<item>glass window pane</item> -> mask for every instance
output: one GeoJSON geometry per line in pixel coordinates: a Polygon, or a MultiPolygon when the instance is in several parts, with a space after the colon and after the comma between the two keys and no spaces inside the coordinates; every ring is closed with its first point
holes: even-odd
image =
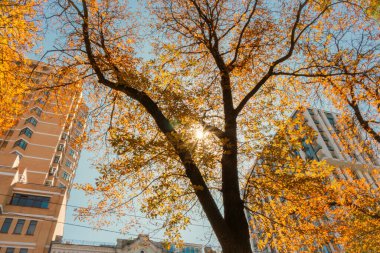
{"type": "Polygon", "coordinates": [[[11,248],[9,246],[6,250],[6,253],[14,253],[15,252],[15,248],[11,248]]]}
{"type": "Polygon", "coordinates": [[[24,219],[20,219],[18,220],[13,232],[15,234],[21,234],[23,227],[25,223],[25,220],[24,219]]]}
{"type": "Polygon", "coordinates": [[[48,208],[49,202],[49,198],[44,198],[41,204],[41,208],[48,208]]]}
{"type": "Polygon", "coordinates": [[[37,223],[37,221],[33,220],[31,220],[28,227],[26,234],[29,235],[33,235],[35,231],[37,223]]]}
{"type": "Polygon", "coordinates": [[[65,163],[66,167],[71,168],[72,163],[70,163],[72,162],[67,159],[65,163]]]}
{"type": "Polygon", "coordinates": [[[54,163],[58,163],[60,159],[60,156],[55,156],[53,161],[54,163]]]}
{"type": "Polygon", "coordinates": [[[17,140],[14,144],[14,148],[16,146],[18,146],[23,149],[25,150],[27,146],[27,142],[25,140],[21,139],[17,140]]]}
{"type": "Polygon", "coordinates": [[[5,219],[0,231],[2,233],[8,233],[10,227],[13,220],[12,218],[7,218],[5,219]]]}
{"type": "Polygon", "coordinates": [[[29,137],[31,137],[33,132],[28,128],[25,128],[21,130],[19,134],[19,136],[23,134],[29,137]]]}
{"type": "Polygon", "coordinates": [[[45,197],[29,195],[19,194],[14,194],[12,199],[11,201],[11,205],[25,206],[29,207],[48,208],[49,203],[50,199],[49,197],[45,197]]]}
{"type": "Polygon", "coordinates": [[[31,117],[27,119],[25,123],[29,123],[33,125],[34,126],[38,125],[37,124],[37,120],[33,117],[31,117]]]}

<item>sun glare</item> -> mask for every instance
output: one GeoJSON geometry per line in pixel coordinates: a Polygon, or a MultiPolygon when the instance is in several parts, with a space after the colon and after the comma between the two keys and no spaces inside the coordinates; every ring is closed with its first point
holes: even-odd
{"type": "Polygon", "coordinates": [[[205,133],[202,127],[198,127],[200,128],[195,129],[195,137],[198,139],[203,139],[205,137],[205,133]]]}

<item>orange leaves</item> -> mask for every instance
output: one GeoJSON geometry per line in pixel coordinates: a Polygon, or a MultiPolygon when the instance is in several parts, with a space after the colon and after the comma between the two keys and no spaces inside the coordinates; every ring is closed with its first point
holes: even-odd
{"type": "Polygon", "coordinates": [[[36,0],[29,1],[1,1],[0,6],[0,134],[9,129],[14,124],[14,120],[23,110],[21,103],[24,95],[26,95],[26,89],[31,87],[31,80],[29,80],[30,70],[24,58],[25,53],[33,47],[35,42],[38,38],[36,17],[38,5],[42,1],[36,0]]]}
{"type": "MultiPolygon", "coordinates": [[[[210,1],[150,0],[148,4],[154,30],[139,36],[138,30],[146,31],[146,23],[127,10],[129,6],[121,1],[89,1],[89,20],[84,20],[73,6],[74,2],[81,8],[81,1],[75,1],[64,10],[69,18],[62,23],[72,25],[68,31],[68,55],[75,55],[64,62],[69,66],[79,66],[81,77],[91,76],[89,98],[97,107],[94,127],[99,131],[92,131],[91,137],[95,136],[110,143],[105,157],[99,157],[99,177],[94,188],[83,187],[101,202],[99,206],[93,205],[92,210],[114,208],[121,213],[133,207],[132,201],[137,198],[141,208],[150,218],[164,217],[165,232],[170,239],[179,240],[179,230],[188,225],[190,210],[199,207],[195,194],[207,194],[204,184],[191,184],[187,172],[197,171],[211,192],[211,198],[219,199],[222,184],[247,186],[247,207],[253,212],[260,246],[270,243],[281,251],[314,250],[334,239],[332,235],[338,228],[335,221],[325,218],[327,211],[339,216],[352,206],[330,210],[333,203],[348,204],[335,194],[341,190],[340,182],[331,184],[327,179],[334,169],[323,162],[301,159],[296,152],[314,144],[316,135],[301,116],[295,114],[293,120],[284,123],[294,109],[307,106],[324,86],[326,95],[338,109],[343,108],[342,100],[355,98],[373,105],[377,76],[376,57],[371,50],[360,52],[344,41],[357,31],[368,31],[369,25],[351,11],[361,9],[345,2],[330,7],[331,1],[305,1],[304,7],[297,1],[210,1]],[[145,43],[152,43],[153,50],[150,55],[138,54],[145,43]],[[236,172],[239,178],[223,178],[222,170],[236,172]],[[250,169],[254,159],[261,160],[250,175],[250,169]],[[89,32],[82,34],[82,26],[88,24],[89,32]],[[221,163],[222,158],[231,159],[231,163],[221,163]],[[202,126],[201,132],[194,131],[195,126],[202,126]],[[366,84],[358,89],[351,84],[366,84]],[[373,78],[367,79],[359,73],[365,73],[373,78]],[[350,31],[351,23],[355,24],[355,29],[350,31]]],[[[344,132],[354,142],[351,124],[346,124],[350,129],[344,132]]],[[[363,34],[365,38],[372,42],[371,34],[363,34]]],[[[234,190],[237,200],[241,192],[234,190]]],[[[367,44],[364,40],[356,46],[367,44]]]]}
{"type": "Polygon", "coordinates": [[[84,191],[89,194],[90,194],[94,193],[95,189],[91,184],[86,184],[82,185],[75,185],[73,186],[84,191]]]}
{"type": "Polygon", "coordinates": [[[336,192],[339,196],[336,201],[339,208],[333,211],[334,216],[339,220],[338,224],[340,236],[338,239],[340,243],[346,247],[348,252],[357,252],[372,251],[376,252],[380,247],[379,240],[378,242],[380,227],[380,210],[378,204],[378,200],[380,196],[380,192],[378,188],[373,188],[362,180],[355,180],[350,182],[344,181],[337,183],[336,192]]]}
{"type": "Polygon", "coordinates": [[[348,252],[362,252],[363,249],[370,250],[378,249],[380,245],[377,240],[380,222],[380,209],[378,203],[380,193],[379,188],[373,187],[362,179],[345,180],[339,179],[332,180],[328,178],[336,168],[328,165],[326,161],[318,162],[313,160],[307,161],[293,156],[287,142],[281,145],[281,138],[276,138],[270,147],[264,150],[259,161],[254,168],[254,173],[248,182],[249,187],[247,193],[247,206],[251,214],[252,224],[255,232],[253,236],[259,241],[259,247],[265,247],[269,244],[281,251],[298,251],[302,248],[307,248],[307,252],[318,249],[331,242],[343,245],[348,252]]]}

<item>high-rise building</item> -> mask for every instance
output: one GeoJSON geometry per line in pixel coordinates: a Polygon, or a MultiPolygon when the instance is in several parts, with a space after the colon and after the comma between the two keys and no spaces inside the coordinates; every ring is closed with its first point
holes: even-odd
{"type": "MultiPolygon", "coordinates": [[[[380,169],[380,158],[376,152],[362,152],[358,150],[352,150],[350,154],[344,152],[342,136],[338,135],[339,131],[338,125],[338,114],[316,109],[307,109],[303,114],[307,124],[315,130],[318,134],[316,141],[312,144],[303,143],[303,149],[300,153],[301,156],[306,159],[325,160],[336,168],[333,176],[348,180],[353,176],[359,179],[364,178],[367,183],[376,188],[379,186],[380,180],[375,174],[365,168],[369,166],[373,169],[380,169]],[[347,171],[348,168],[352,171],[347,171]]],[[[362,142],[363,136],[359,135],[349,141],[351,142],[362,142]]]]}
{"type": "MultiPolygon", "coordinates": [[[[39,253],[48,252],[52,240],[58,235],[62,235],[65,216],[65,210],[80,154],[80,144],[84,131],[84,126],[88,108],[83,104],[81,92],[69,87],[63,87],[57,90],[53,89],[42,89],[31,93],[23,100],[24,113],[16,119],[16,124],[10,129],[0,136],[0,253],[39,253]]],[[[53,67],[40,63],[36,67],[33,74],[34,82],[42,84],[48,81],[48,77],[53,67]]]]}
{"type": "MultiPolygon", "coordinates": [[[[378,188],[380,185],[380,179],[378,174],[374,173],[375,170],[380,171],[380,158],[376,150],[371,150],[375,152],[362,152],[358,150],[351,150],[350,154],[344,151],[343,143],[348,140],[343,140],[338,126],[338,114],[317,109],[310,108],[302,111],[303,116],[305,123],[317,133],[317,137],[313,143],[309,144],[304,141],[302,143],[302,150],[297,150],[295,153],[304,159],[310,159],[319,161],[326,160],[329,164],[335,166],[335,172],[330,176],[345,180],[351,180],[353,176],[357,179],[364,179],[371,187],[378,188]]],[[[324,253],[343,252],[344,250],[338,245],[329,244],[324,246],[320,251],[324,253]]],[[[258,249],[256,240],[252,239],[252,247],[255,252],[270,253],[279,251],[269,247],[263,250],[258,249]]],[[[351,138],[348,142],[355,143],[362,142],[364,137],[360,133],[355,137],[351,138]]],[[[296,111],[292,117],[301,112],[296,111]]],[[[260,233],[260,231],[252,231],[255,233],[260,233]]]]}

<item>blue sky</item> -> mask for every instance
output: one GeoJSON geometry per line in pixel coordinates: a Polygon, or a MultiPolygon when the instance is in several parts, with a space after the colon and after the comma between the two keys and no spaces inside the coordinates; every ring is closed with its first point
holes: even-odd
{"type": "MultiPolygon", "coordinates": [[[[64,234],[64,238],[67,239],[89,241],[95,241],[115,243],[117,238],[131,238],[136,237],[137,234],[142,233],[149,233],[153,231],[154,227],[150,225],[147,219],[137,218],[140,224],[145,225],[145,227],[134,229],[125,235],[106,231],[98,231],[86,228],[76,227],[78,226],[65,225],[64,234]]],[[[79,164],[74,182],[77,183],[84,183],[93,182],[95,178],[98,174],[91,162],[95,158],[97,154],[83,149],[79,164]]],[[[85,196],[84,192],[76,189],[72,189],[70,198],[68,204],[66,216],[66,222],[72,224],[77,224],[83,226],[93,226],[92,224],[85,222],[81,222],[75,218],[76,216],[73,206],[85,206],[89,199],[85,196]]],[[[204,227],[198,226],[202,224],[197,223],[197,226],[191,226],[185,231],[183,231],[183,238],[185,242],[192,243],[206,243],[210,236],[208,223],[205,222],[204,227]]],[[[154,234],[152,239],[156,241],[163,237],[162,231],[154,234]]],[[[104,227],[104,229],[115,231],[119,231],[121,227],[114,226],[108,227],[104,227]]],[[[127,223],[131,217],[126,217],[125,222],[127,223]]],[[[211,240],[210,244],[216,244],[215,240],[211,240]]],[[[137,215],[140,215],[137,210],[137,215]]]]}
{"type": "MultiPolygon", "coordinates": [[[[75,206],[86,206],[89,200],[89,198],[81,191],[76,189],[72,189],[66,212],[66,223],[79,225],[83,227],[74,226],[66,224],[64,230],[64,239],[68,240],[116,243],[116,238],[135,238],[139,233],[143,233],[147,234],[153,231],[154,227],[150,225],[147,219],[138,218],[139,222],[142,226],[132,230],[125,234],[121,234],[112,232],[102,231],[87,228],[83,226],[92,227],[94,225],[87,222],[82,222],[76,219],[75,206]]],[[[98,174],[92,162],[97,155],[98,154],[87,150],[83,150],[79,162],[74,183],[92,183],[98,174]]],[[[195,226],[189,226],[187,230],[182,232],[184,241],[190,243],[196,243],[212,245],[218,245],[214,237],[210,240],[211,231],[208,222],[204,220],[204,224],[198,224],[195,226]]],[[[54,42],[58,35],[53,22],[49,23],[48,30],[45,31],[44,39],[35,46],[38,48],[42,48],[41,52],[37,54],[29,52],[28,57],[36,60],[40,60],[42,55],[47,51],[54,48],[54,42]]],[[[159,241],[163,236],[163,231],[155,232],[151,235],[153,240],[159,241]]],[[[149,57],[149,46],[146,42],[144,48],[140,48],[143,57],[149,57]]],[[[118,231],[122,228],[114,225],[110,227],[104,227],[103,229],[118,231]]],[[[137,1],[131,1],[131,8],[138,8],[137,1]]],[[[126,223],[130,220],[132,216],[129,216],[124,218],[126,223]]]]}

